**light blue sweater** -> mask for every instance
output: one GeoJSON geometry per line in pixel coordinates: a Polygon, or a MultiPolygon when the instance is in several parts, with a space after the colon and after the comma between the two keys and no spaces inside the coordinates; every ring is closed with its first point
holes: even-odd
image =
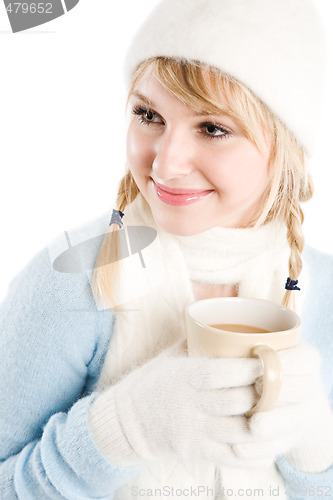
{"type": "MultiPolygon", "coordinates": [[[[99,376],[110,339],[115,317],[112,310],[97,310],[88,278],[85,274],[67,274],[54,271],[47,246],[41,250],[11,282],[7,296],[0,308],[0,500],[87,499],[112,499],[114,492],[139,473],[140,468],[121,467],[108,461],[96,446],[88,425],[88,408],[97,394],[93,392],[99,376]]],[[[306,298],[303,317],[303,339],[318,348],[323,358],[323,377],[327,391],[333,400],[333,258],[308,248],[304,252],[311,274],[311,292],[306,298]]],[[[278,457],[276,463],[283,477],[291,499],[333,498],[333,466],[321,474],[304,474],[292,469],[284,457],[278,457]],[[318,487],[322,487],[325,496],[312,494],[318,487]],[[301,486],[308,491],[308,495],[302,494],[301,486]]]]}

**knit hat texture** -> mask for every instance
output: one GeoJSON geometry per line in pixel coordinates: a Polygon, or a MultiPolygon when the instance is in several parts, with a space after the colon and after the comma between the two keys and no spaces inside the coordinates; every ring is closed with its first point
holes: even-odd
{"type": "Polygon", "coordinates": [[[140,63],[152,57],[159,56],[196,61],[215,67],[228,74],[244,84],[258,96],[280,119],[294,135],[309,156],[313,155],[317,129],[320,122],[322,109],[322,98],[324,93],[327,54],[325,31],[318,10],[311,0],[162,0],[157,5],[135,35],[127,53],[124,68],[125,82],[129,88],[133,73],[140,63]]]}

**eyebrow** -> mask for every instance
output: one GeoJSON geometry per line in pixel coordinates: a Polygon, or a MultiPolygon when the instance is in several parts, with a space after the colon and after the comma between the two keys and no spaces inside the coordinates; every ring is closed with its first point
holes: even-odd
{"type": "Polygon", "coordinates": [[[134,91],[130,94],[138,98],[144,102],[149,106],[151,106],[156,107],[155,103],[139,92],[138,91],[134,91]]]}
{"type": "MultiPolygon", "coordinates": [[[[139,92],[138,91],[134,91],[131,93],[131,97],[133,95],[141,100],[148,106],[155,108],[159,107],[152,101],[150,99],[139,92]]],[[[194,112],[195,117],[196,116],[217,116],[217,113],[210,113],[206,111],[198,111],[194,112]]]]}

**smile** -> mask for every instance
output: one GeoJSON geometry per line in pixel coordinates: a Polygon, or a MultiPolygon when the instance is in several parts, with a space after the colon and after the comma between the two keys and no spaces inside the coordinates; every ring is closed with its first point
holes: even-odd
{"type": "Polygon", "coordinates": [[[199,201],[213,192],[215,190],[208,190],[189,193],[179,193],[177,194],[168,192],[162,188],[153,181],[155,192],[160,200],[167,204],[176,206],[187,205],[194,203],[199,201]]]}

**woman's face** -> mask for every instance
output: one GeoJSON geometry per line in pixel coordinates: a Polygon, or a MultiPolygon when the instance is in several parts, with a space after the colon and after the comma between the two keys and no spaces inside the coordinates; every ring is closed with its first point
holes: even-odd
{"type": "Polygon", "coordinates": [[[130,97],[131,116],[127,136],[127,160],[134,179],[144,197],[150,206],[157,225],[169,233],[186,236],[202,232],[214,226],[233,227],[246,227],[252,216],[257,213],[259,200],[268,183],[268,163],[270,148],[269,143],[263,154],[245,137],[240,128],[230,117],[223,115],[203,115],[183,103],[161,85],[148,68],[140,77],[130,97]],[[168,191],[177,190],[173,195],[168,191]]]}

